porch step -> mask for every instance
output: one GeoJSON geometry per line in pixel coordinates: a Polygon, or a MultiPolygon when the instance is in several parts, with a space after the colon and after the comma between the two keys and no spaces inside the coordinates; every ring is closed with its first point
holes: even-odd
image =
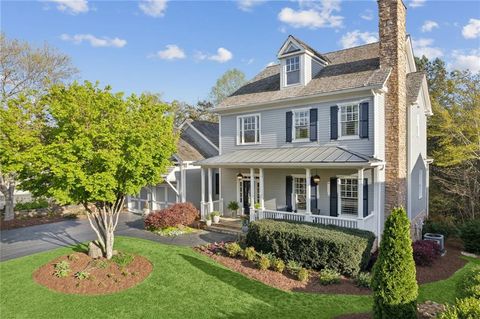
{"type": "Polygon", "coordinates": [[[229,234],[240,236],[243,234],[241,228],[231,227],[225,225],[219,224],[213,225],[213,224],[210,226],[206,226],[206,230],[220,233],[229,234]]]}

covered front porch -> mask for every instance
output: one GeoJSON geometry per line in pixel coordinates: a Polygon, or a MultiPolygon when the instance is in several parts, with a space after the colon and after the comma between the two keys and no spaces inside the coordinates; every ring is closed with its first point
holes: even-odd
{"type": "Polygon", "coordinates": [[[202,197],[202,213],[203,217],[220,205],[224,206],[224,215],[248,215],[251,221],[267,218],[274,219],[313,223],[368,230],[378,235],[383,202],[381,194],[383,185],[383,162],[335,147],[324,148],[318,147],[289,149],[238,151],[245,154],[236,154],[242,162],[222,159],[220,155],[212,161],[206,160],[199,163],[202,167],[202,194],[207,190],[207,201],[202,197]],[[209,200],[211,187],[205,188],[204,178],[207,177],[207,186],[210,186],[211,176],[210,170],[214,167],[220,168],[220,203],[209,200]],[[260,155],[268,160],[268,152],[272,153],[275,162],[257,161],[253,163],[246,163],[245,161],[254,159],[260,155]],[[237,213],[226,209],[231,201],[239,203],[240,208],[237,213]],[[324,158],[319,158],[323,152],[324,158]]]}

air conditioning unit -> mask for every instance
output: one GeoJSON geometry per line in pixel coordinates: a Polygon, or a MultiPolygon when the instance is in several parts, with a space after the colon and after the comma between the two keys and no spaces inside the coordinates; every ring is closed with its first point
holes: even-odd
{"type": "Polygon", "coordinates": [[[424,237],[424,240],[429,240],[437,242],[440,248],[440,249],[442,256],[445,254],[445,250],[444,235],[435,233],[425,233],[423,237],[424,237]]]}

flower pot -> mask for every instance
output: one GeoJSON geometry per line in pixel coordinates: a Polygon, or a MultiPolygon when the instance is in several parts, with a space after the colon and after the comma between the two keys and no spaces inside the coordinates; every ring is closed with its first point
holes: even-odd
{"type": "Polygon", "coordinates": [[[218,224],[220,220],[220,216],[213,216],[213,222],[216,224],[218,224]]]}
{"type": "Polygon", "coordinates": [[[206,224],[207,226],[211,226],[212,224],[212,220],[206,220],[206,224]]]}

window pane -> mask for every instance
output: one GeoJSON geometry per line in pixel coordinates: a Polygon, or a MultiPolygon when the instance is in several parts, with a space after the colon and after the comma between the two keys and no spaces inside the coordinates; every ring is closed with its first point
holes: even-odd
{"type": "Polygon", "coordinates": [[[358,135],[359,122],[358,124],[359,116],[358,105],[347,105],[341,107],[341,132],[342,136],[358,135]]]}
{"type": "Polygon", "coordinates": [[[352,214],[356,215],[358,212],[358,183],[357,179],[352,179],[349,178],[345,179],[340,179],[340,185],[341,207],[341,214],[352,214]]]}
{"type": "Polygon", "coordinates": [[[259,116],[250,116],[246,117],[242,117],[240,123],[241,123],[240,128],[239,135],[240,133],[240,141],[243,143],[255,143],[259,142],[260,137],[259,126],[259,116]]]}
{"type": "Polygon", "coordinates": [[[296,71],[287,72],[287,85],[298,83],[299,83],[300,79],[300,71],[298,70],[296,71]]]}

